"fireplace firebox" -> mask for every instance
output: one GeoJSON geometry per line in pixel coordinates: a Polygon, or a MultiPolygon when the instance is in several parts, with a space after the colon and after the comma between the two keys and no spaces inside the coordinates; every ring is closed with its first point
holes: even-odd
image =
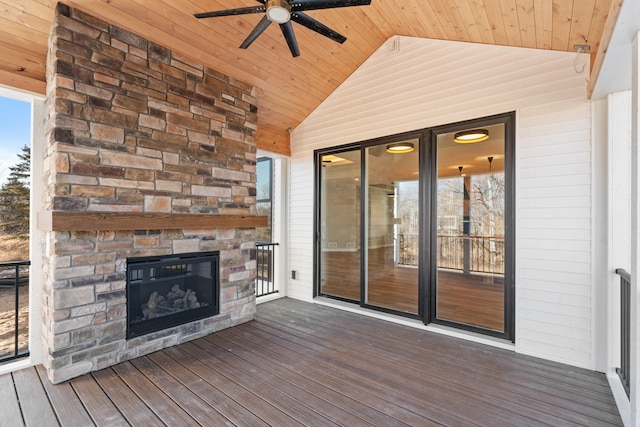
{"type": "Polygon", "coordinates": [[[127,258],[127,339],[139,336],[219,314],[219,252],[200,252],[173,255],[127,258]]]}

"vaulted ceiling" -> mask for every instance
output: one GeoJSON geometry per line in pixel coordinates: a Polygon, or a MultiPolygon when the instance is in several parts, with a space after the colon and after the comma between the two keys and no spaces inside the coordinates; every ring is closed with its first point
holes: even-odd
{"type": "MultiPolygon", "coordinates": [[[[574,52],[574,45],[590,45],[593,81],[599,70],[622,0],[373,0],[370,6],[310,11],[305,13],[347,37],[347,42],[341,44],[293,23],[302,56],[293,58],[278,26],[272,25],[246,50],[237,48],[261,19],[259,14],[222,17],[199,20],[193,17],[193,13],[260,5],[256,0],[66,0],[65,3],[190,57],[225,74],[255,86],[258,99],[258,147],[285,154],[289,152],[288,128],[294,128],[391,36],[396,35],[574,52]]],[[[0,0],[0,84],[38,93],[45,93],[45,69],[48,35],[56,4],[55,0],[0,0]]]]}

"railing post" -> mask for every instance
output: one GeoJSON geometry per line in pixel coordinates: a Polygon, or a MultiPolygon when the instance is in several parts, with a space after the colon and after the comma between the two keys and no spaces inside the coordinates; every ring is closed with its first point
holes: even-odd
{"type": "Polygon", "coordinates": [[[14,356],[17,356],[19,352],[19,269],[20,265],[16,263],[15,267],[14,288],[14,343],[14,356]]]}
{"type": "Polygon", "coordinates": [[[472,242],[471,236],[465,235],[462,237],[463,245],[463,256],[462,254],[463,262],[463,273],[468,274],[472,271],[472,252],[471,248],[472,242]]]}

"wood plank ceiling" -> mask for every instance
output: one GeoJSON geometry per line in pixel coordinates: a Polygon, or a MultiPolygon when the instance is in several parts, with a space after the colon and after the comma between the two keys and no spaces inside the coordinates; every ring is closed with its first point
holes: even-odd
{"type": "MultiPolygon", "coordinates": [[[[246,51],[238,48],[262,15],[233,16],[196,20],[192,13],[258,5],[255,0],[65,0],[66,4],[84,11],[192,58],[225,74],[257,87],[259,115],[258,146],[269,151],[289,154],[288,128],[294,128],[391,36],[398,35],[573,52],[575,44],[591,46],[592,70],[596,72],[622,0],[373,0],[370,6],[310,11],[309,15],[345,35],[348,39],[342,46],[295,23],[294,27],[301,52],[301,57],[293,58],[278,27],[272,24],[246,51]]],[[[45,67],[48,35],[56,4],[55,0],[0,0],[0,84],[43,94],[45,90],[45,67]]]]}

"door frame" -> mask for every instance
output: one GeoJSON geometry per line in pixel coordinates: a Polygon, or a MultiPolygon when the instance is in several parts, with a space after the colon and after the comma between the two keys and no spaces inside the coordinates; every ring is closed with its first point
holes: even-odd
{"type": "Polygon", "coordinates": [[[313,259],[313,297],[324,296],[334,299],[358,304],[362,307],[401,316],[419,319],[425,324],[436,324],[495,337],[515,342],[515,135],[516,112],[511,112],[412,131],[331,147],[314,150],[314,183],[313,222],[314,236],[313,259]],[[321,192],[322,155],[337,154],[347,151],[360,150],[361,160],[360,180],[361,184],[360,195],[361,205],[366,198],[366,152],[365,148],[373,146],[401,141],[408,139],[419,139],[419,190],[421,196],[419,218],[420,223],[418,289],[418,316],[391,309],[365,304],[365,285],[367,260],[365,227],[367,211],[362,205],[360,209],[360,245],[362,252],[360,258],[360,300],[358,301],[321,293],[321,202],[320,198],[321,192]],[[452,132],[463,128],[487,126],[504,123],[505,133],[505,215],[504,332],[500,332],[436,318],[437,240],[431,238],[437,235],[437,134],[452,132]]]}
{"type": "MultiPolygon", "coordinates": [[[[313,207],[313,228],[314,232],[313,255],[313,297],[325,296],[334,299],[354,303],[359,302],[350,299],[321,293],[321,274],[322,232],[321,227],[322,221],[321,217],[322,213],[321,199],[322,191],[322,157],[331,154],[338,154],[355,150],[362,150],[362,144],[358,142],[338,146],[314,150],[314,184],[313,207]]],[[[361,290],[363,277],[362,267],[360,266],[360,284],[361,290]]],[[[362,166],[361,168],[360,179],[362,179],[362,166]]],[[[360,232],[362,232],[362,226],[360,232]]]]}

